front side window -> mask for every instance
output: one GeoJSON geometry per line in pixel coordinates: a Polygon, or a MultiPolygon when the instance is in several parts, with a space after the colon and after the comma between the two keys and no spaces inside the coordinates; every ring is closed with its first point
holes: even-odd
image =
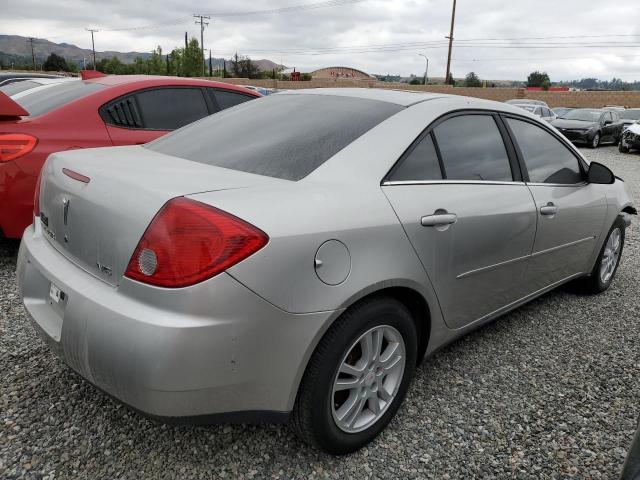
{"type": "Polygon", "coordinates": [[[441,154],[446,179],[452,180],[509,181],[513,180],[508,154],[501,134],[494,118],[490,115],[461,115],[446,120],[434,128],[435,138],[441,154]]]}
{"type": "Polygon", "coordinates": [[[405,156],[397,168],[392,173],[388,179],[392,181],[418,181],[441,180],[442,175],[438,158],[431,134],[430,134],[419,140],[405,156]]]}
{"type": "Polygon", "coordinates": [[[520,148],[529,176],[530,182],[535,183],[566,184],[576,184],[584,181],[577,157],[556,138],[545,130],[526,121],[510,118],[506,120],[520,148]]]}
{"type": "Polygon", "coordinates": [[[198,88],[159,88],[140,92],[135,95],[139,112],[144,128],[159,130],[174,130],[209,115],[208,108],[202,90],[198,88]]]}

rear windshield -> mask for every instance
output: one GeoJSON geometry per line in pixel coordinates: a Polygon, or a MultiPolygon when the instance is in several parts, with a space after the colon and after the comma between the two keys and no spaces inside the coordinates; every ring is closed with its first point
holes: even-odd
{"type": "Polygon", "coordinates": [[[0,87],[0,92],[2,92],[8,96],[10,96],[35,87],[40,86],[40,84],[36,82],[30,81],[20,81],[12,83],[0,87]]]}
{"type": "Polygon", "coordinates": [[[146,148],[162,153],[210,165],[288,180],[296,181],[308,175],[331,157],[368,131],[403,108],[396,104],[366,99],[325,95],[284,94],[265,97],[238,105],[208,117],[148,144],[146,148]]]}
{"type": "Polygon", "coordinates": [[[38,116],[49,112],[63,105],[88,95],[104,88],[104,85],[79,81],[63,82],[42,90],[35,90],[31,93],[27,93],[16,101],[32,116],[38,116]]]}

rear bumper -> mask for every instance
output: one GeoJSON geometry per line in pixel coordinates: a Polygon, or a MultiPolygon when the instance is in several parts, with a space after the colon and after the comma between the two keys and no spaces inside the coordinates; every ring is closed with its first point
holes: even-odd
{"type": "Polygon", "coordinates": [[[196,418],[215,420],[215,415],[230,413],[233,420],[248,421],[258,418],[277,419],[292,409],[300,378],[313,347],[335,311],[298,315],[282,311],[256,295],[225,273],[192,287],[171,290],[150,287],[123,278],[119,288],[108,285],[71,263],[48,243],[37,226],[31,226],[24,233],[18,260],[18,279],[25,307],[37,329],[57,354],[86,379],[115,398],[148,415],[172,421],[190,421],[196,418]],[[64,292],[64,297],[57,303],[49,297],[51,282],[64,292]]]}

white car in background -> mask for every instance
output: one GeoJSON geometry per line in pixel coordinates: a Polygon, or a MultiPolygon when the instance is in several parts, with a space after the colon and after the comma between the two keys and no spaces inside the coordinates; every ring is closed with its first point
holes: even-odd
{"type": "Polygon", "coordinates": [[[532,104],[514,104],[514,105],[527,111],[549,122],[550,122],[558,118],[555,112],[549,108],[545,106],[532,104]]]}

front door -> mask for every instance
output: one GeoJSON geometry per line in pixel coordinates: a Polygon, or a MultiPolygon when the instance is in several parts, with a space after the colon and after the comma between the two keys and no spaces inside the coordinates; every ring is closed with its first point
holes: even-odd
{"type": "Polygon", "coordinates": [[[504,143],[500,125],[491,114],[463,114],[444,120],[414,143],[383,185],[383,190],[397,214],[435,289],[446,323],[452,328],[459,328],[496,312],[521,298],[526,290],[524,282],[527,265],[535,237],[536,215],[531,194],[524,183],[514,179],[511,162],[504,143]]]}
{"type": "Polygon", "coordinates": [[[545,288],[580,273],[587,273],[592,267],[590,263],[598,238],[602,231],[607,209],[606,197],[602,185],[587,184],[585,169],[573,151],[550,132],[524,120],[509,117],[506,121],[514,136],[529,177],[527,184],[535,200],[537,213],[537,233],[527,276],[531,292],[545,288]]]}

